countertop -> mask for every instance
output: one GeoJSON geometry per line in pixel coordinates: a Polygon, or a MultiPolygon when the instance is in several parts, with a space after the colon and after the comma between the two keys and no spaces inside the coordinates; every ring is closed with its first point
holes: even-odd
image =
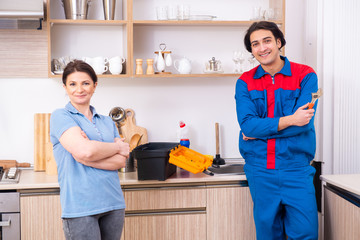
{"type": "MultiPolygon", "coordinates": [[[[119,176],[120,182],[123,188],[138,187],[142,186],[167,185],[171,185],[184,184],[189,185],[202,183],[203,184],[216,184],[229,182],[246,181],[246,175],[218,175],[210,176],[203,173],[193,174],[184,170],[181,170],[178,168],[176,173],[171,176],[165,181],[151,180],[147,180],[141,181],[137,180],[137,172],[123,173],[119,172],[119,176]]],[[[59,188],[58,180],[56,175],[48,175],[44,172],[36,172],[31,169],[22,169],[20,179],[18,183],[14,184],[0,184],[0,190],[13,190],[32,189],[36,189],[59,188]]]]}
{"type": "Polygon", "coordinates": [[[360,196],[360,174],[339,174],[337,175],[322,175],[321,174],[320,179],[325,182],[333,185],[360,196]]]}

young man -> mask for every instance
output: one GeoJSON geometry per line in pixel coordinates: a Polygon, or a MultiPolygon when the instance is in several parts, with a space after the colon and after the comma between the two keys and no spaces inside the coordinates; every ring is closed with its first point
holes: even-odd
{"type": "Polygon", "coordinates": [[[256,228],[257,239],[264,240],[277,239],[302,239],[317,239],[318,231],[317,209],[313,181],[315,169],[310,166],[310,161],[314,158],[316,144],[315,140],[314,117],[316,106],[312,109],[308,109],[308,105],[311,100],[311,93],[318,91],[317,76],[313,69],[307,66],[291,62],[286,57],[280,56],[280,50],[286,43],[283,34],[275,23],[264,21],[252,23],[244,38],[245,47],[256,59],[260,65],[243,74],[237,82],[235,95],[237,115],[241,130],[239,140],[239,149],[246,162],[244,167],[254,205],[254,217],[256,228]]]}

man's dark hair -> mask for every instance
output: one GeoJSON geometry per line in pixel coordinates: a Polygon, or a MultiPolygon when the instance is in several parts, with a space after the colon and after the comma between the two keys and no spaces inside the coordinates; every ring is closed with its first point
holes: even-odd
{"type": "Polygon", "coordinates": [[[97,82],[97,76],[95,72],[91,66],[85,62],[81,60],[74,60],[67,64],[67,65],[64,70],[62,78],[63,84],[66,85],[66,81],[69,74],[76,72],[83,72],[88,74],[92,80],[94,84],[97,82]]]}
{"type": "Polygon", "coordinates": [[[280,39],[281,43],[281,47],[278,49],[281,49],[286,43],[286,41],[283,34],[279,28],[274,22],[265,21],[261,21],[257,22],[254,22],[249,28],[244,38],[245,49],[251,53],[251,48],[250,35],[255,31],[262,29],[271,31],[275,38],[275,40],[280,39]]]}

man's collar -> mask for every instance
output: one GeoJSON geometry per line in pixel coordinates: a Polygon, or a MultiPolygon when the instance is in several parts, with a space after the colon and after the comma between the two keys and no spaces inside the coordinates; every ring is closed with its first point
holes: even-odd
{"type": "MultiPolygon", "coordinates": [[[[291,71],[290,63],[287,58],[288,57],[280,56],[281,59],[284,60],[284,65],[282,69],[277,73],[280,73],[287,76],[292,76],[291,71]]],[[[262,67],[263,66],[259,65],[254,76],[254,80],[255,79],[261,78],[263,75],[267,74],[266,73],[262,67]]]]}

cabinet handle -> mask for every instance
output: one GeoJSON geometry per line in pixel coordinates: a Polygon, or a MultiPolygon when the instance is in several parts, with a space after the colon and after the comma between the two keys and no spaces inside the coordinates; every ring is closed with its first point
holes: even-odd
{"type": "Polygon", "coordinates": [[[0,227],[5,227],[10,226],[11,222],[10,218],[9,220],[5,221],[1,221],[0,223],[0,227]]]}
{"type": "Polygon", "coordinates": [[[175,215],[194,214],[206,214],[206,209],[201,208],[199,209],[192,209],[194,210],[189,209],[185,210],[187,209],[168,211],[157,211],[146,212],[148,211],[140,212],[126,212],[125,215],[126,217],[137,216],[150,216],[169,215],[175,215]]]}
{"type": "Polygon", "coordinates": [[[49,195],[59,195],[60,193],[60,191],[52,191],[46,192],[46,191],[44,192],[22,192],[21,191],[20,196],[34,196],[49,195]]]}
{"type": "Polygon", "coordinates": [[[138,191],[155,190],[172,190],[189,189],[206,189],[206,186],[204,185],[193,185],[188,186],[171,186],[153,187],[147,187],[129,188],[123,188],[124,191],[138,191]]]}

